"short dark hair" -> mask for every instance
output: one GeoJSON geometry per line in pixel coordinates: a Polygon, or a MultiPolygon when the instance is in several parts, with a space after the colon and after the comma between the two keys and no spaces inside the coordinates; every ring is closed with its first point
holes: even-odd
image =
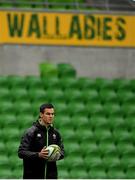
{"type": "Polygon", "coordinates": [[[54,108],[54,106],[50,103],[45,103],[47,104],[42,104],[40,107],[40,112],[42,112],[43,113],[46,108],[54,108]]]}

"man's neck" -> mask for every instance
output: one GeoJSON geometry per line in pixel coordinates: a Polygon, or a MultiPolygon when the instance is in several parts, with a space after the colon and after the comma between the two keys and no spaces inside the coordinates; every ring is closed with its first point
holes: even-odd
{"type": "Polygon", "coordinates": [[[47,129],[49,125],[45,123],[44,122],[40,117],[39,122],[41,125],[46,127],[47,129]]]}

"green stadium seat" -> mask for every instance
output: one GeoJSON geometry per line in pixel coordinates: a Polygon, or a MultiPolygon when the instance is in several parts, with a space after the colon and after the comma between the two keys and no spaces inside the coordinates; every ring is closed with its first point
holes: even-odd
{"type": "Polygon", "coordinates": [[[113,102],[117,103],[116,102],[118,101],[116,92],[112,89],[101,89],[99,93],[99,97],[102,103],[113,102]]]}
{"type": "Polygon", "coordinates": [[[83,141],[80,145],[80,152],[82,153],[80,153],[82,157],[87,158],[87,156],[91,156],[89,157],[94,156],[95,156],[95,157],[100,155],[100,153],[97,145],[96,142],[93,141],[93,142],[90,141],[89,143],[87,142],[88,143],[84,142],[83,144],[83,141]]]}
{"type": "Polygon", "coordinates": [[[22,179],[23,175],[22,174],[22,168],[17,168],[13,170],[12,171],[12,178],[15,179],[22,179]]]}
{"type": "Polygon", "coordinates": [[[135,102],[135,100],[134,93],[130,90],[124,89],[120,89],[122,90],[117,91],[117,97],[120,103],[123,104],[123,103],[126,104],[130,104],[131,102],[131,104],[135,102]]]}
{"type": "MultiPolygon", "coordinates": [[[[94,88],[95,86],[94,82],[95,84],[95,80],[91,80],[90,78],[82,77],[78,77],[76,78],[72,78],[73,83],[72,81],[71,84],[72,89],[76,89],[81,90],[83,89],[84,90],[80,92],[84,93],[82,92],[86,90],[86,91],[93,90],[97,90],[94,88]],[[89,88],[90,84],[91,86],[93,84],[94,87],[92,88],[89,88]]],[[[71,78],[66,78],[69,79],[71,78]]],[[[70,88],[69,85],[68,87],[70,88]]]]}
{"type": "Polygon", "coordinates": [[[135,179],[135,166],[133,167],[127,168],[126,175],[125,179],[135,179]]]}
{"type": "Polygon", "coordinates": [[[118,128],[124,126],[125,122],[123,117],[118,115],[119,116],[112,116],[108,117],[108,125],[111,130],[116,129],[114,128],[118,128]]]}
{"type": "MultiPolygon", "coordinates": [[[[3,128],[1,128],[0,135],[1,138],[3,133],[3,128]]],[[[3,142],[4,142],[4,139],[0,140],[3,142]]],[[[0,125],[0,127],[1,127],[1,126],[0,125]]]]}
{"type": "Polygon", "coordinates": [[[5,142],[10,141],[19,141],[19,140],[21,136],[21,134],[19,133],[21,133],[19,129],[15,128],[17,127],[11,128],[6,127],[2,130],[3,132],[3,140],[4,138],[5,142]]]}
{"type": "Polygon", "coordinates": [[[84,165],[87,171],[88,171],[92,168],[94,167],[98,167],[102,165],[102,160],[100,156],[101,155],[91,156],[87,155],[89,156],[84,157],[84,162],[83,167],[84,165]]]}
{"type": "Polygon", "coordinates": [[[80,77],[79,76],[78,81],[77,85],[78,83],[78,88],[82,90],[84,90],[89,89],[87,90],[91,89],[95,89],[93,90],[97,89],[96,84],[96,83],[95,79],[91,79],[86,77],[80,77]]]}
{"type": "Polygon", "coordinates": [[[31,126],[33,122],[34,120],[35,122],[34,117],[32,114],[27,113],[25,114],[21,113],[16,116],[17,122],[17,127],[20,129],[25,129],[31,126]]]}
{"type": "MultiPolygon", "coordinates": [[[[50,0],[50,2],[60,3],[64,3],[63,2],[63,1],[61,0],[50,0]]],[[[66,0],[64,1],[65,3],[73,3],[74,0],[66,0]]],[[[62,62],[62,64],[63,64],[63,63],[62,62]]],[[[65,62],[65,64],[66,64],[66,63],[65,62]]]]}
{"type": "Polygon", "coordinates": [[[16,154],[18,153],[16,153],[12,154],[12,155],[8,157],[10,166],[12,170],[19,169],[17,170],[21,169],[22,171],[23,161],[20,159],[19,158],[16,154]]]}
{"type": "Polygon", "coordinates": [[[84,167],[84,162],[82,157],[81,156],[77,156],[70,154],[70,160],[73,160],[71,161],[70,162],[70,170],[75,169],[79,169],[77,170],[82,169],[83,165],[84,167]],[[72,166],[71,164],[72,161],[72,166]]]}
{"type": "Polygon", "coordinates": [[[116,147],[117,149],[117,153],[121,155],[121,156],[132,153],[133,151],[134,153],[134,145],[132,141],[132,139],[130,143],[130,141],[126,141],[118,142],[118,143],[116,147]]]}
{"type": "Polygon", "coordinates": [[[101,155],[103,156],[110,155],[111,156],[113,154],[117,154],[117,152],[118,154],[117,149],[115,145],[112,141],[107,141],[109,142],[105,141],[101,141],[98,146],[98,149],[101,155]]]}
{"type": "Polygon", "coordinates": [[[126,127],[130,130],[131,130],[131,131],[135,129],[135,120],[134,116],[129,116],[125,118],[124,117],[125,121],[124,122],[126,127]]]}
{"type": "Polygon", "coordinates": [[[91,101],[87,103],[85,107],[85,115],[92,117],[92,116],[99,115],[104,115],[103,105],[102,104],[98,102],[93,102],[91,101]]]}
{"type": "MultiPolygon", "coordinates": [[[[63,171],[63,173],[67,175],[67,173],[65,171],[69,172],[69,165],[68,167],[70,159],[69,157],[68,159],[66,153],[65,155],[66,157],[62,160],[58,161],[57,164],[59,172],[63,171]],[[67,163],[66,164],[66,162],[67,162],[67,163]]],[[[60,174],[59,175],[60,177],[60,174]]]]}
{"type": "Polygon", "coordinates": [[[8,156],[12,156],[17,154],[18,149],[19,145],[19,141],[17,140],[18,141],[13,141],[9,139],[10,140],[5,143],[6,150],[8,154],[8,156]]]}
{"type": "Polygon", "coordinates": [[[78,130],[79,128],[80,130],[80,126],[82,130],[85,131],[86,128],[89,127],[89,123],[90,125],[89,120],[86,116],[82,115],[79,115],[77,114],[73,116],[70,118],[70,123],[74,129],[78,130]]]}
{"type": "Polygon", "coordinates": [[[57,89],[60,89],[61,88],[61,84],[58,82],[60,81],[58,77],[54,76],[50,76],[52,77],[43,77],[41,78],[42,84],[45,90],[46,89],[55,89],[53,88],[57,89]]]}
{"type": "Polygon", "coordinates": [[[7,100],[11,99],[10,94],[10,89],[9,88],[4,86],[5,85],[1,85],[0,88],[1,86],[0,91],[0,99],[2,100],[6,99],[4,100],[9,99],[7,100]]]}
{"type": "Polygon", "coordinates": [[[124,89],[130,90],[131,88],[131,80],[127,79],[114,79],[113,81],[113,85],[117,91],[121,89],[121,90],[124,89]]]}
{"type": "Polygon", "coordinates": [[[61,133],[63,138],[66,144],[66,141],[69,141],[67,142],[74,140],[75,136],[75,131],[69,127],[68,129],[64,127],[61,129],[61,133]]]}
{"type": "Polygon", "coordinates": [[[12,8],[10,9],[17,7],[17,5],[16,1],[6,1],[4,2],[0,2],[0,6],[3,8],[12,8]]]}
{"type": "Polygon", "coordinates": [[[71,0],[65,1],[64,2],[61,0],[51,0],[49,1],[50,5],[49,3],[49,8],[53,8],[57,9],[55,8],[62,9],[72,9],[80,7],[79,6],[79,4],[78,4],[80,0],[76,2],[76,1],[71,0]]]}
{"type": "Polygon", "coordinates": [[[46,91],[45,90],[38,87],[36,88],[30,88],[28,91],[28,95],[29,99],[31,102],[39,100],[38,101],[40,100],[45,101],[46,101],[47,95],[46,96],[46,91]]]}
{"type": "Polygon", "coordinates": [[[32,0],[26,1],[28,0],[23,0],[23,3],[20,1],[21,2],[19,6],[22,8],[43,8],[44,7],[43,4],[44,1],[42,0],[32,0]]]}
{"type": "Polygon", "coordinates": [[[97,127],[94,132],[94,135],[95,139],[99,142],[103,140],[111,140],[112,139],[112,135],[111,131],[107,128],[99,127],[97,127]]]}
{"type": "Polygon", "coordinates": [[[85,89],[87,90],[84,89],[82,93],[81,91],[82,95],[82,101],[84,101],[84,103],[94,102],[97,103],[95,102],[100,102],[99,94],[98,93],[96,89],[85,89]]]}
{"type": "Polygon", "coordinates": [[[117,126],[113,131],[112,135],[113,133],[113,137],[114,141],[120,142],[123,141],[129,142],[131,139],[131,133],[129,132],[128,131],[126,128],[121,127],[117,128],[117,126]]]}
{"type": "Polygon", "coordinates": [[[82,115],[86,115],[85,109],[85,105],[83,103],[71,102],[67,104],[66,112],[71,116],[74,116],[76,114],[82,116],[82,115]]]}
{"type": "Polygon", "coordinates": [[[77,0],[78,3],[84,3],[84,0],[77,0]]]}
{"type": "Polygon", "coordinates": [[[7,2],[9,1],[5,2],[7,1],[3,2],[0,2],[0,6],[3,8],[13,8],[14,7],[14,3],[12,2],[7,2]]]}
{"type": "Polygon", "coordinates": [[[22,100],[28,101],[29,99],[29,97],[27,89],[26,89],[22,87],[17,88],[19,87],[16,88],[15,86],[15,88],[13,87],[10,92],[11,98],[12,96],[12,101],[14,102],[19,100],[20,102],[21,100],[24,101],[22,100]]]}
{"type": "Polygon", "coordinates": [[[6,169],[1,169],[0,176],[1,179],[12,179],[13,178],[12,175],[12,170],[8,169],[9,165],[8,165],[6,169]]]}
{"type": "Polygon", "coordinates": [[[83,132],[83,136],[82,137],[81,129],[80,128],[76,129],[75,133],[76,137],[76,140],[81,143],[87,142],[90,141],[92,142],[95,141],[94,135],[92,130],[88,127],[87,126],[83,132]]]}
{"type": "Polygon", "coordinates": [[[67,104],[64,102],[60,102],[56,104],[55,107],[56,111],[56,115],[65,115],[65,114],[69,116],[69,114],[67,112],[67,104]]]}
{"type": "Polygon", "coordinates": [[[107,178],[112,179],[125,179],[126,177],[126,175],[124,171],[121,167],[112,167],[108,170],[107,174],[107,178]]]}
{"type": "Polygon", "coordinates": [[[67,63],[59,63],[58,65],[57,63],[58,72],[58,76],[61,77],[75,77],[76,75],[76,71],[72,65],[67,63]]]}
{"type": "Polygon", "coordinates": [[[10,112],[6,114],[5,113],[1,114],[0,113],[0,118],[1,124],[0,122],[1,128],[10,127],[11,127],[11,128],[16,126],[17,124],[16,115],[10,112]]]}
{"type": "Polygon", "coordinates": [[[118,154],[112,154],[114,153],[110,154],[106,154],[103,158],[102,162],[104,167],[109,169],[110,167],[110,169],[114,167],[119,167],[121,162],[120,161],[118,154]]]}
{"type": "Polygon", "coordinates": [[[76,89],[81,90],[78,88],[77,79],[74,77],[66,76],[62,76],[64,77],[59,78],[59,82],[60,86],[62,89],[63,90],[72,89],[70,90],[74,89],[72,90],[76,89]]]}
{"type": "MultiPolygon", "coordinates": [[[[58,171],[59,171],[58,176],[59,179],[69,179],[69,174],[68,170],[59,168],[58,171]]],[[[59,167],[59,166],[58,165],[58,167],[59,167]]]]}
{"type": "Polygon", "coordinates": [[[62,90],[57,88],[52,88],[54,89],[47,89],[46,92],[46,96],[45,94],[44,99],[47,99],[49,103],[50,102],[54,102],[56,104],[60,102],[65,102],[66,100],[64,98],[64,94],[62,90]]]}
{"type": "Polygon", "coordinates": [[[10,96],[10,91],[7,87],[1,86],[0,91],[0,101],[8,101],[12,99],[11,94],[10,96]]]}
{"type": "Polygon", "coordinates": [[[135,89],[135,79],[131,79],[130,81],[131,89],[132,90],[134,91],[135,89]]]}
{"type": "Polygon", "coordinates": [[[54,120],[54,124],[56,127],[57,128],[61,128],[59,129],[64,128],[70,128],[72,126],[71,121],[71,120],[70,116],[62,114],[57,115],[57,112],[54,120]]]}
{"type": "MultiPolygon", "coordinates": [[[[38,3],[43,4],[42,6],[40,5],[38,5],[38,7],[41,6],[42,7],[46,7],[44,4],[45,1],[43,0],[38,0],[38,3]]],[[[36,0],[35,1],[36,3],[36,0]]]]}
{"type": "Polygon", "coordinates": [[[84,167],[83,158],[80,156],[74,156],[73,154],[73,157],[71,153],[70,156],[65,157],[65,159],[61,161],[63,161],[63,167],[64,167],[69,171],[72,169],[77,169],[75,168],[82,169],[83,165],[84,167]],[[71,164],[72,162],[72,166],[71,164]]]}
{"type": "Polygon", "coordinates": [[[46,100],[48,99],[38,99],[32,102],[31,103],[31,111],[27,112],[27,111],[23,113],[28,114],[28,112],[31,116],[32,115],[37,119],[39,116],[39,108],[42,104],[47,103],[51,103],[46,100]]]}
{"type": "Polygon", "coordinates": [[[2,113],[13,112],[13,103],[10,101],[1,101],[0,106],[0,111],[1,115],[2,113]]]}
{"type": "Polygon", "coordinates": [[[106,90],[114,90],[113,79],[106,79],[102,78],[99,78],[95,79],[95,82],[97,87],[99,91],[106,90]]]}
{"type": "Polygon", "coordinates": [[[90,118],[89,122],[90,120],[90,126],[95,129],[96,128],[101,128],[99,127],[103,128],[101,127],[105,128],[103,127],[108,127],[108,121],[106,117],[101,115],[102,116],[99,116],[95,115],[94,117],[94,115],[90,118]]]}
{"type": "MultiPolygon", "coordinates": [[[[5,154],[0,154],[0,169],[4,169],[2,168],[8,169],[9,167],[9,160],[7,155],[5,154]]],[[[1,173],[0,175],[1,176],[1,173]]],[[[2,178],[3,177],[1,177],[1,178],[2,178]]]]}
{"type": "Polygon", "coordinates": [[[121,108],[123,116],[128,117],[135,116],[135,106],[132,104],[128,104],[130,103],[126,104],[122,104],[121,108]]]}
{"type": "Polygon", "coordinates": [[[81,103],[83,101],[82,92],[80,90],[76,89],[66,89],[63,94],[63,97],[64,101],[68,103],[72,102],[81,103]]]}
{"type": "Polygon", "coordinates": [[[8,81],[8,77],[6,76],[0,76],[0,85],[1,89],[3,87],[5,90],[7,88],[8,90],[9,86],[8,81]]]}
{"type": "Polygon", "coordinates": [[[15,89],[13,90],[18,89],[22,89],[20,88],[25,89],[26,87],[26,80],[25,76],[9,75],[11,76],[7,76],[7,82],[10,89],[15,89]]]}
{"type": "Polygon", "coordinates": [[[5,154],[5,148],[6,150],[5,146],[5,143],[2,141],[0,141],[0,150],[1,154],[5,154]]]}
{"type": "Polygon", "coordinates": [[[121,166],[125,169],[127,169],[135,167],[135,152],[130,153],[132,152],[130,152],[125,154],[121,157],[121,166]]]}
{"type": "Polygon", "coordinates": [[[130,131],[132,142],[135,142],[135,129],[132,129],[131,133],[130,131]]]}
{"type": "Polygon", "coordinates": [[[121,110],[121,106],[118,104],[114,102],[107,102],[109,103],[105,103],[103,108],[104,110],[104,114],[105,112],[106,116],[110,116],[108,117],[112,116],[121,115],[122,114],[121,110]]]}
{"type": "Polygon", "coordinates": [[[83,169],[78,169],[80,170],[76,169],[71,169],[70,173],[69,174],[70,179],[87,179],[88,177],[88,176],[87,172],[83,169]]]}
{"type": "Polygon", "coordinates": [[[24,113],[32,113],[33,111],[31,103],[27,101],[16,101],[16,103],[15,101],[13,105],[14,111],[16,114],[19,114],[23,112],[24,113]]]}
{"type": "Polygon", "coordinates": [[[56,64],[47,62],[43,62],[39,64],[39,68],[40,76],[41,78],[45,78],[57,76],[58,78],[58,69],[56,64]]]}
{"type": "Polygon", "coordinates": [[[31,75],[25,77],[25,82],[27,89],[31,88],[29,89],[34,89],[38,87],[39,88],[43,88],[42,81],[40,77],[36,76],[29,76],[31,75]]]}
{"type": "Polygon", "coordinates": [[[71,141],[73,142],[68,142],[67,146],[68,146],[67,152],[67,156],[70,156],[72,153],[72,157],[73,155],[78,157],[78,155],[79,157],[81,153],[80,149],[80,145],[76,142],[71,141]]]}
{"type": "Polygon", "coordinates": [[[88,178],[91,179],[106,179],[107,177],[106,171],[104,167],[101,165],[95,167],[91,167],[89,173],[88,174],[88,178]]]}

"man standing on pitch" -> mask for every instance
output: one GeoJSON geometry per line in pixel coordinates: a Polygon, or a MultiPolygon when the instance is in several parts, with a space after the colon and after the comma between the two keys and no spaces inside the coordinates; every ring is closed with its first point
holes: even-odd
{"type": "Polygon", "coordinates": [[[54,117],[54,106],[51,104],[44,104],[40,106],[40,114],[39,119],[35,122],[33,124],[29,129],[27,129],[21,139],[20,145],[18,151],[18,156],[23,159],[23,178],[26,179],[57,179],[58,175],[56,161],[64,158],[64,147],[60,133],[54,128],[52,124],[54,117]],[[60,157],[51,161],[51,162],[47,160],[48,152],[49,151],[44,148],[51,144],[55,144],[59,146],[60,148],[60,157]]]}

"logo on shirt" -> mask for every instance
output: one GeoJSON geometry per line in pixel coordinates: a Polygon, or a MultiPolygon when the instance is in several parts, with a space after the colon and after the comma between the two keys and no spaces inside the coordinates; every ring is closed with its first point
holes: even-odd
{"type": "Polygon", "coordinates": [[[54,133],[53,135],[53,139],[56,139],[56,135],[54,133]]]}
{"type": "Polygon", "coordinates": [[[41,137],[41,134],[39,133],[38,132],[37,137],[41,137]]]}

